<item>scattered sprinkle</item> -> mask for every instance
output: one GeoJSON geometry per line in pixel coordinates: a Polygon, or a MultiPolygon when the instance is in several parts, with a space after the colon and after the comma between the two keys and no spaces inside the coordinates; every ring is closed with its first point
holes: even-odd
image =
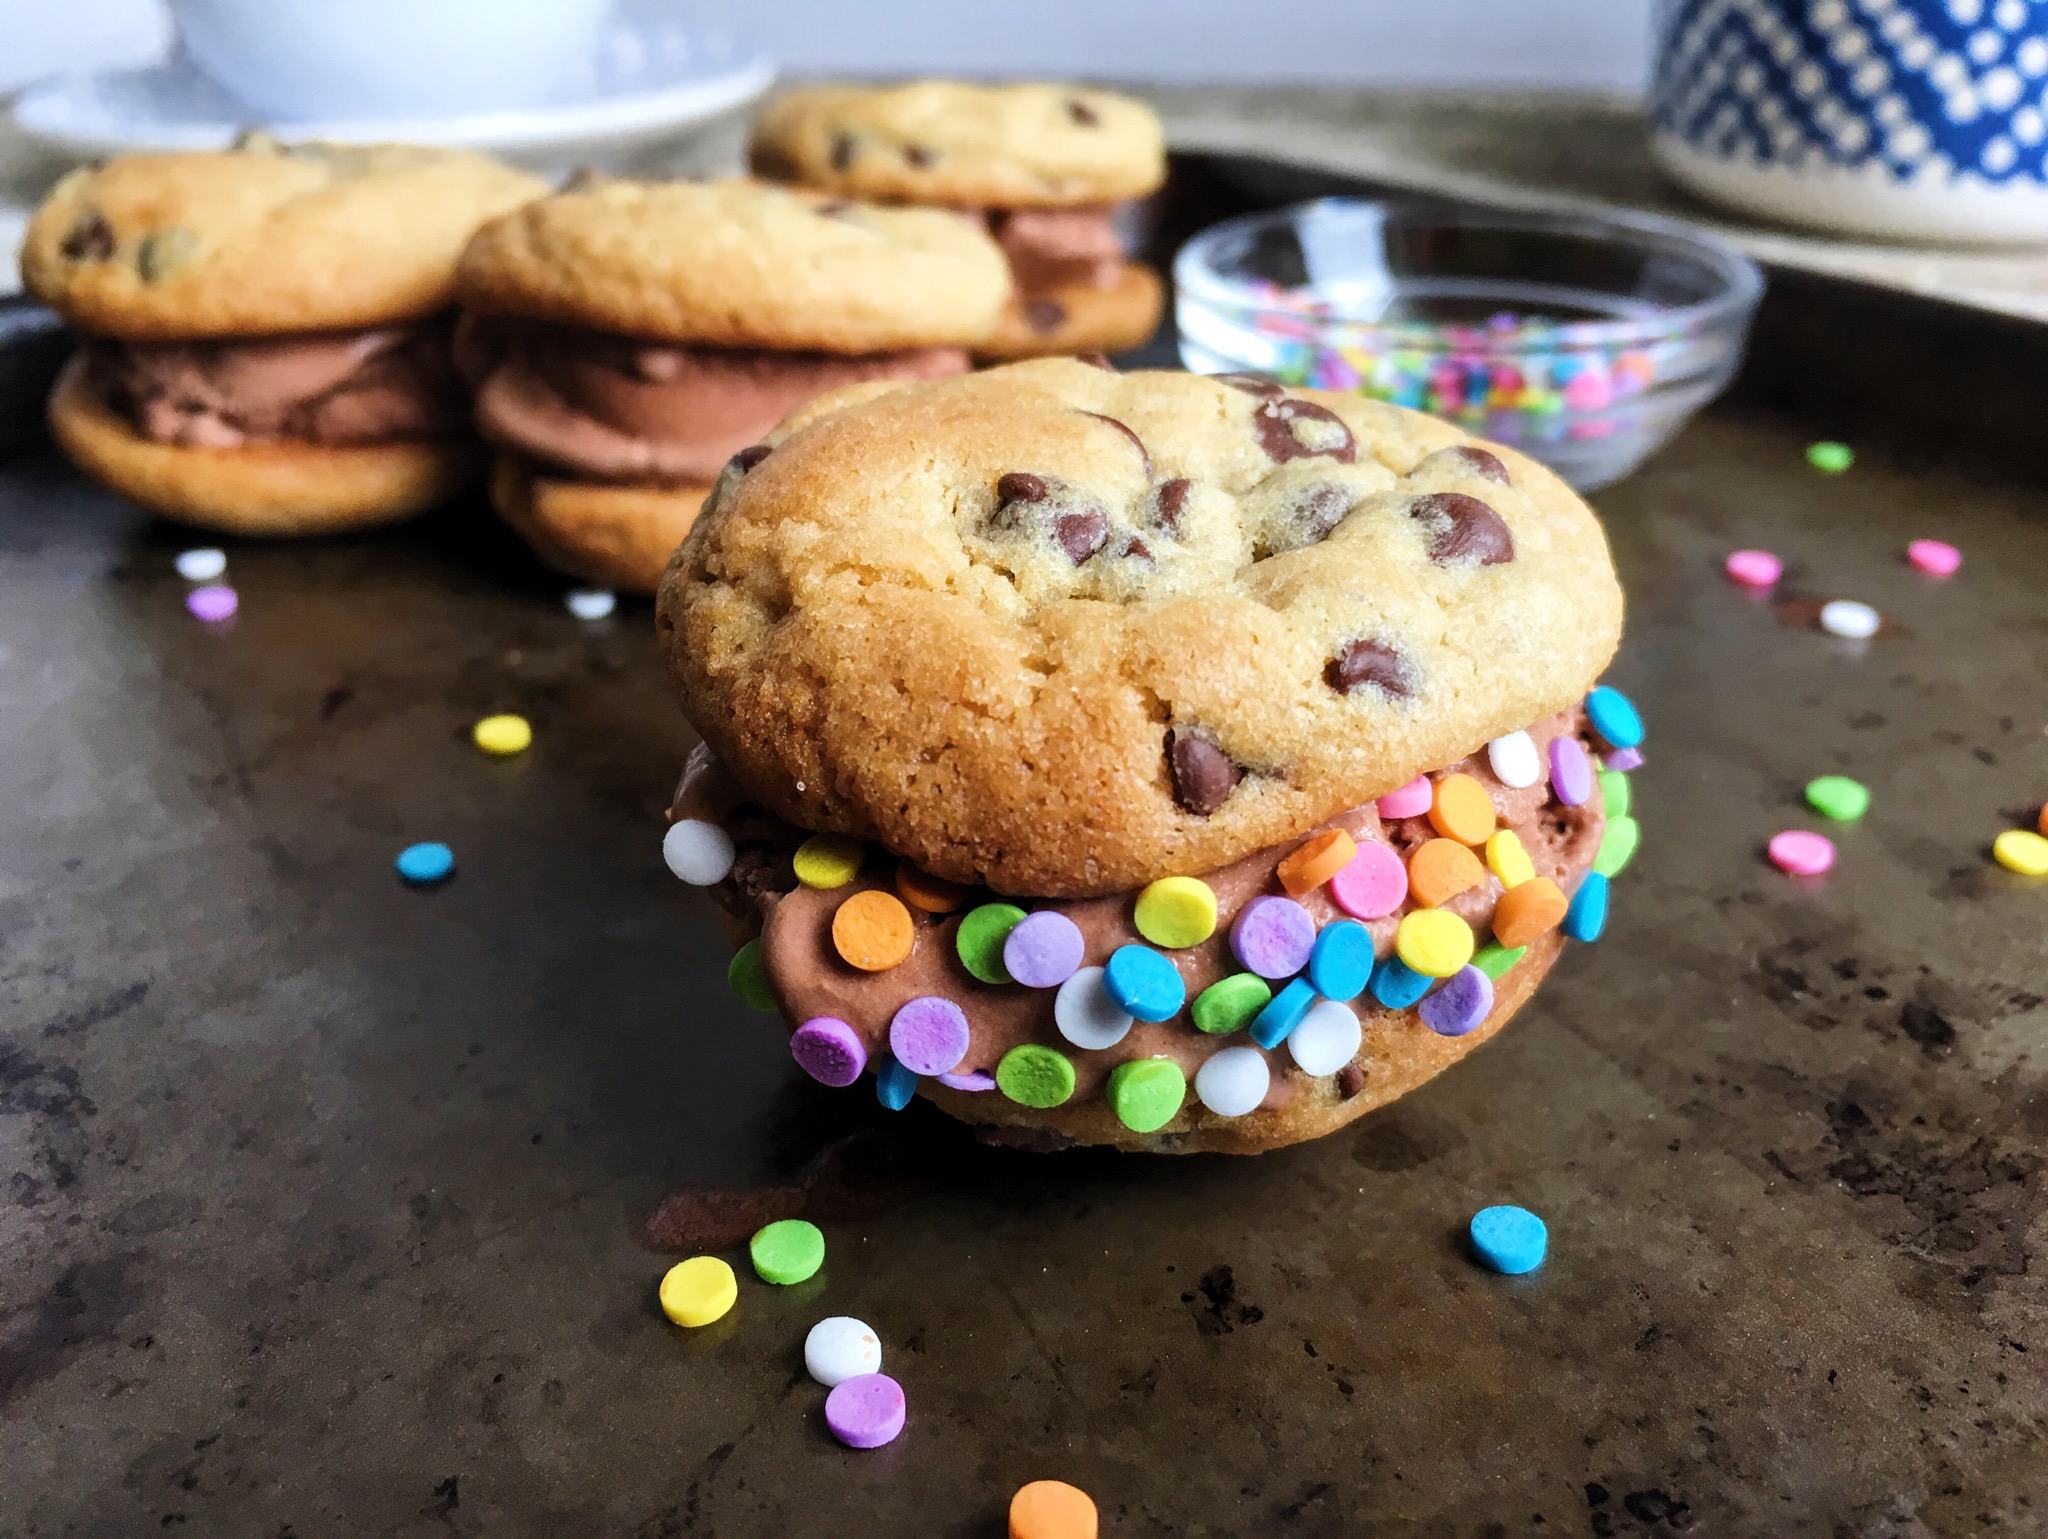
{"type": "Polygon", "coordinates": [[[1244,972],[1227,976],[1210,985],[1198,995],[1191,1009],[1193,1022],[1199,1030],[1212,1035],[1228,1035],[1247,1028],[1272,999],[1272,989],[1267,981],[1252,973],[1244,972]]]}
{"type": "Polygon", "coordinates": [[[1768,856],[1772,863],[1788,874],[1803,876],[1819,875],[1830,869],[1835,861],[1835,845],[1825,836],[1808,830],[1784,830],[1773,836],[1768,845],[1768,856]]]}
{"type": "Polygon", "coordinates": [[[454,870],[454,858],[451,850],[445,843],[421,841],[402,850],[395,861],[397,872],[403,880],[414,885],[427,885],[443,881],[454,870]]]}
{"type": "Polygon", "coordinates": [[[1882,623],[1882,618],[1872,606],[1855,600],[1834,600],[1823,605],[1818,618],[1820,627],[1830,634],[1847,639],[1867,639],[1876,634],[1882,623]]]}
{"type": "Polygon", "coordinates": [[[1493,773],[1504,785],[1517,789],[1532,787],[1543,778],[1543,757],[1526,730],[1519,730],[1490,741],[1487,748],[1488,764],[1493,773]]]}
{"type": "Polygon", "coordinates": [[[1492,925],[1494,937],[1500,946],[1518,951],[1563,922],[1571,906],[1554,879],[1539,876],[1505,891],[1497,903],[1492,925]]]}
{"type": "Polygon", "coordinates": [[[1470,925],[1458,915],[1441,909],[1417,909],[1403,917],[1396,932],[1396,950],[1399,960],[1408,968],[1428,978],[1449,978],[1469,962],[1475,949],[1475,940],[1470,925]]]}
{"type": "Polygon", "coordinates": [[[1845,472],[1854,464],[1854,453],[1847,444],[1831,441],[1819,441],[1809,445],[1805,452],[1807,461],[1814,468],[1826,474],[1839,474],[1845,472]]]}
{"type": "Polygon", "coordinates": [[[1287,1048],[1296,1065],[1303,1073],[1316,1077],[1332,1076],[1356,1058],[1362,1042],[1362,1026],[1356,1013],[1346,1004],[1327,998],[1314,1003],[1287,1039],[1287,1048]]]}
{"type": "Polygon", "coordinates": [[[868,1450],[888,1444],[902,1432],[906,1418],[906,1403],[900,1384],[885,1374],[877,1372],[847,1377],[831,1389],[825,1404],[825,1417],[828,1428],[845,1446],[868,1450]]]}
{"type": "Polygon", "coordinates": [[[755,1233],[749,1242],[749,1254],[757,1274],[768,1283],[787,1286],[806,1281],[820,1271],[825,1255],[825,1242],[822,1233],[814,1224],[802,1219],[786,1219],[772,1222],[755,1233]]]}
{"type": "Polygon", "coordinates": [[[1330,895],[1338,908],[1358,919],[1380,918],[1394,913],[1408,896],[1407,866],[1390,846],[1369,842],[1360,846],[1351,861],[1330,880],[1330,895]]]}
{"type": "Polygon", "coordinates": [[[959,1067],[971,1045],[971,1029],[965,1013],[955,1002],[938,995],[920,995],[905,1002],[893,1015],[889,1030],[889,1050],[900,1065],[916,1075],[950,1073],[959,1067]]]}
{"type": "Polygon", "coordinates": [[[1271,1050],[1287,1040],[1305,1017],[1316,998],[1315,987],[1305,978],[1295,978],[1284,985],[1254,1018],[1249,1029],[1250,1038],[1259,1046],[1271,1050]]]}
{"type": "Polygon", "coordinates": [[[1593,869],[1599,875],[1611,878],[1625,869],[1637,850],[1640,839],[1640,825],[1634,818],[1625,816],[1609,817],[1596,856],[1593,869]]]}
{"type": "Polygon", "coordinates": [[[1003,966],[1016,982],[1030,988],[1058,988],[1078,970],[1085,956],[1086,940],[1078,926],[1064,914],[1050,909],[1032,913],[1009,930],[1003,944],[1003,966]]]}
{"type": "Polygon", "coordinates": [[[1277,864],[1276,874],[1284,892],[1290,897],[1299,898],[1327,882],[1350,863],[1358,849],[1349,832],[1334,827],[1314,834],[1297,846],[1277,864]]]}
{"type": "Polygon", "coordinates": [[[1113,1112],[1126,1127],[1141,1134],[1156,1131],[1177,1115],[1184,1102],[1187,1088],[1184,1072],[1172,1059],[1161,1057],[1131,1059],[1114,1066],[1107,1081],[1107,1098],[1113,1112]]]}
{"type": "Polygon", "coordinates": [[[1805,799],[1812,808],[1824,816],[1837,821],[1855,821],[1863,817],[1869,807],[1870,793],[1864,785],[1849,777],[1838,775],[1823,775],[1809,782],[1805,789],[1805,799]]]}
{"type": "Polygon", "coordinates": [[[1454,772],[1436,783],[1428,818],[1439,834],[1470,846],[1482,845],[1495,829],[1497,821],[1491,797],[1473,776],[1454,772]]]}
{"type": "Polygon", "coordinates": [[[508,756],[521,753],[531,745],[533,735],[530,723],[517,714],[497,714],[479,720],[474,726],[472,735],[477,747],[491,755],[508,756]]]}
{"type": "Polygon", "coordinates": [[[1999,834],[1993,843],[1993,854],[1998,863],[2020,874],[2033,877],[2048,876],[2048,836],[2025,829],[2012,829],[1999,834]]]}
{"type": "Polygon", "coordinates": [[[1605,816],[1615,817],[1628,815],[1631,807],[1632,795],[1628,776],[1624,773],[1612,770],[1602,770],[1598,776],[1605,816]]]}
{"type": "Polygon", "coordinates": [[[1289,898],[1267,895],[1256,897],[1242,907],[1233,922],[1230,937],[1233,953],[1242,967],[1265,978],[1276,980],[1291,978],[1307,964],[1318,928],[1312,915],[1302,905],[1289,898]]]}
{"type": "Polygon", "coordinates": [[[1593,788],[1593,771],[1583,746],[1575,736],[1561,735],[1550,743],[1551,781],[1553,793],[1561,804],[1567,806],[1581,805],[1589,799],[1593,788]]]}
{"type": "Polygon", "coordinates": [[[236,590],[224,585],[210,584],[191,590],[186,597],[186,608],[194,617],[204,622],[215,623],[227,620],[236,614],[239,602],[236,590]]]}
{"type": "Polygon", "coordinates": [[[615,612],[617,602],[615,593],[609,590],[595,589],[581,589],[568,592],[564,599],[565,606],[572,615],[579,620],[594,621],[609,617],[615,612]]]}
{"type": "Polygon", "coordinates": [[[1218,908],[1215,893],[1206,883],[1195,877],[1175,876],[1156,880],[1141,891],[1135,903],[1134,924],[1142,938],[1167,949],[1183,949],[1197,945],[1211,936],[1216,928],[1218,908]]]}
{"type": "Polygon", "coordinates": [[[806,1021],[791,1035],[791,1053],[800,1068],[818,1082],[832,1088],[843,1088],[856,1083],[866,1066],[868,1056],[864,1042],[848,1023],[835,1017],[819,1016],[806,1021]]]}
{"type": "Polygon", "coordinates": [[[1640,768],[1645,761],[1641,749],[1632,747],[1607,753],[1602,756],[1602,765],[1608,770],[1623,773],[1628,773],[1640,768]]]}
{"type": "Polygon", "coordinates": [[[899,896],[911,907],[927,913],[943,914],[955,911],[964,903],[968,893],[968,888],[931,876],[909,860],[900,860],[895,873],[895,883],[899,896]]]}
{"type": "Polygon", "coordinates": [[[1907,544],[1906,555],[1909,564],[1924,574],[1940,578],[1950,577],[1958,570],[1962,562],[1962,555],[1959,549],[1946,542],[1929,539],[1917,539],[1907,544]]]}
{"type": "Polygon", "coordinates": [[[1637,709],[1628,697],[1610,687],[1601,685],[1589,692],[1583,707],[1594,730],[1613,750],[1635,749],[1645,737],[1644,727],[1637,709]]]}
{"type": "Polygon", "coordinates": [[[1468,1034],[1484,1022],[1492,1010],[1494,1001],[1493,979],[1489,973],[1475,965],[1467,965],[1422,1000],[1418,1013],[1425,1026],[1443,1037],[1458,1037],[1468,1034]]]}
{"type": "Polygon", "coordinates": [[[663,839],[662,850],[664,861],[675,876],[692,886],[711,886],[725,879],[734,864],[736,852],[732,838],[718,825],[700,819],[680,819],[668,827],[663,839]]]}
{"type": "Polygon", "coordinates": [[[835,889],[852,881],[859,873],[864,855],[862,841],[838,834],[821,833],[812,835],[801,844],[792,858],[794,871],[801,885],[820,890],[835,889]]]}
{"type": "Polygon", "coordinates": [[[1261,1105],[1270,1087],[1270,1070],[1264,1054],[1256,1047],[1234,1046],[1215,1052],[1198,1069],[1195,1080],[1195,1092],[1204,1107],[1219,1116],[1234,1117],[1245,1115],[1261,1105]]]}
{"type": "Polygon", "coordinates": [[[713,1256],[696,1256],[679,1263],[668,1271],[660,1284],[659,1298],[664,1314],[675,1324],[690,1328],[704,1327],[724,1316],[737,1300],[737,1279],[728,1262],[713,1256]]]}
{"type": "Polygon", "coordinates": [[[815,1381],[829,1389],[849,1379],[878,1372],[882,1362],[882,1351],[878,1336],[869,1326],[854,1317],[822,1318],[807,1334],[804,1347],[805,1368],[815,1381]]]}
{"type": "Polygon", "coordinates": [[[1396,955],[1384,958],[1376,966],[1369,989],[1373,997],[1385,1008],[1395,1010],[1406,1009],[1419,1001],[1433,984],[1433,978],[1413,970],[1396,955]]]}
{"type": "MultiPolygon", "coordinates": [[[[1160,1023],[1171,1019],[1185,1004],[1186,986],[1177,968],[1167,957],[1152,948],[1134,943],[1121,946],[1110,956],[1105,967],[1105,988],[1120,1008],[1138,1020],[1160,1023]]],[[[1306,962],[1307,949],[1304,945],[1301,962],[1306,962]]],[[[1298,971],[1300,963],[1289,971],[1298,971]]]]}
{"type": "Polygon", "coordinates": [[[1609,910],[1609,879],[1597,871],[1587,873],[1574,894],[1559,926],[1561,933],[1571,939],[1584,943],[1596,942],[1603,933],[1609,910]]]}
{"type": "Polygon", "coordinates": [[[1098,1539],[1098,1516],[1096,1506],[1084,1491],[1057,1480],[1037,1480],[1024,1485],[1013,1496],[1009,1509],[1009,1539],[1098,1539]]]}
{"type": "Polygon", "coordinates": [[[955,936],[957,954],[969,973],[984,983],[1005,984],[1013,981],[1002,959],[1009,932],[1027,917],[1021,908],[1007,903],[990,903],[978,906],[963,916],[955,936]]]}
{"type": "Polygon", "coordinates": [[[997,1086],[1006,1097],[1023,1105],[1044,1109],[1061,1105],[1073,1095],[1077,1078],[1071,1060],[1056,1050],[1039,1044],[1027,1043],[1010,1049],[999,1062],[996,1071],[997,1086]]]}
{"type": "Polygon", "coordinates": [[[1308,963],[1308,978],[1318,995],[1329,1001],[1349,1001],[1365,991],[1375,964],[1374,944],[1370,931],[1355,921],[1339,919],[1326,924],[1318,935],[1308,963]]]}
{"type": "Polygon", "coordinates": [[[1496,982],[1526,955],[1526,947],[1505,948],[1496,941],[1483,947],[1476,953],[1471,964],[1496,982]]]}
{"type": "Polygon", "coordinates": [[[226,571],[227,559],[225,552],[218,548],[205,547],[187,550],[176,556],[174,565],[179,576],[189,582],[206,583],[218,578],[226,571]]]}
{"type": "Polygon", "coordinates": [[[727,980],[736,995],[752,1009],[771,1012],[777,1008],[768,984],[759,939],[755,938],[747,941],[736,951],[728,967],[727,980]]]}
{"type": "Polygon", "coordinates": [[[2048,836],[2048,803],[2044,803],[2037,820],[2037,830],[2045,836],[2048,836]]]}
{"type": "Polygon", "coordinates": [[[864,972],[879,972],[891,969],[907,960],[914,946],[915,932],[910,910],[894,894],[875,887],[855,892],[839,905],[830,924],[834,949],[846,963],[864,972]]]}
{"type": "MultiPolygon", "coordinates": [[[[1054,1001],[1054,1024],[1063,1038],[1079,1048],[1101,1050],[1116,1046],[1130,1032],[1135,1019],[1118,1005],[1105,986],[1105,969],[1098,966],[1082,967],[1060,985],[1054,1001]]],[[[1200,1004],[1197,1000],[1196,1019],[1200,1026],[1200,1004]]]]}
{"type": "Polygon", "coordinates": [[[877,1054],[875,1079],[877,1100],[887,1110],[900,1111],[907,1107],[916,1093],[918,1074],[887,1051],[877,1054]]]}
{"type": "Polygon", "coordinates": [[[1547,1253],[1547,1228],[1542,1219],[1528,1210],[1514,1205],[1497,1205],[1482,1209],[1470,1220],[1469,1233],[1474,1255],[1482,1265],[1502,1274],[1519,1275],[1532,1271],[1541,1265],[1547,1253]]]}
{"type": "Polygon", "coordinates": [[[1430,810],[1434,799],[1434,786],[1426,775],[1418,777],[1404,786],[1378,799],[1377,810],[1382,819],[1394,819],[1424,815],[1430,810]]]}
{"type": "Polygon", "coordinates": [[[1732,552],[1725,560],[1724,568],[1729,578],[1743,585],[1759,589],[1771,587],[1779,581],[1783,572],[1783,562],[1772,552],[1756,549],[1745,549],[1732,552]]]}

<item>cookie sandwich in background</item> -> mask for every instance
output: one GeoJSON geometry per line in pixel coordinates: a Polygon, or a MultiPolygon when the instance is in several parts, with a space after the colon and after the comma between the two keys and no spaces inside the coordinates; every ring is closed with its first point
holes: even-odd
{"type": "Polygon", "coordinates": [[[153,511],[198,527],[249,534],[307,534],[377,524],[418,513],[474,480],[483,464],[451,353],[453,275],[458,255],[477,227],[547,190],[540,180],[481,155],[401,146],[285,145],[255,134],[228,152],[123,156],[62,178],[32,218],[21,257],[26,286],[81,334],[81,347],[57,383],[49,413],[57,442],[83,471],[153,511]]]}
{"type": "Polygon", "coordinates": [[[1075,360],[1038,360],[955,380],[821,399],[727,472],[663,582],[656,622],[687,715],[702,736],[670,813],[668,864],[760,933],[734,957],[735,988],[786,1018],[797,1063],[826,1085],[866,1083],[891,1108],[919,1094],[1004,1142],[1253,1152],[1321,1135],[1417,1086],[1499,1030],[1574,940],[1602,933],[1609,883],[1635,845],[1624,775],[1642,730],[1632,705],[1597,681],[1619,638],[1623,604],[1601,527],[1584,503],[1539,463],[1402,408],[1245,377],[1113,372],[1075,360]]]}
{"type": "Polygon", "coordinates": [[[926,379],[961,373],[996,326],[1008,287],[1001,253],[985,233],[935,210],[887,209],[752,182],[660,183],[587,178],[482,229],[461,261],[462,366],[475,385],[477,426],[499,451],[491,489],[498,511],[559,569],[615,587],[651,593],[718,473],[800,404],[832,388],[864,381],[926,379]]]}
{"type": "Polygon", "coordinates": [[[1155,112],[1141,101],[1097,90],[1048,84],[982,85],[929,81],[893,89],[811,88],[794,90],[770,104],[757,122],[749,151],[756,173],[853,197],[947,207],[986,221],[1010,263],[1015,290],[996,335],[977,351],[988,360],[1128,350],[1146,343],[1159,324],[1163,289],[1157,274],[1128,255],[1136,224],[1132,202],[1159,190],[1166,173],[1163,133],[1155,112]]]}

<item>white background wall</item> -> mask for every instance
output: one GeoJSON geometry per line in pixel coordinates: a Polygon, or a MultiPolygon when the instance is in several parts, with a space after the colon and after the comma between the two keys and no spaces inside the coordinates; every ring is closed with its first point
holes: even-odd
{"type": "MultiPolygon", "coordinates": [[[[1650,0],[888,0],[677,0],[678,11],[730,16],[748,28],[793,72],[1040,74],[1179,81],[1304,81],[1637,90],[1646,80],[1650,0]]],[[[152,58],[170,36],[161,0],[0,0],[0,91],[47,73],[152,58]]]]}

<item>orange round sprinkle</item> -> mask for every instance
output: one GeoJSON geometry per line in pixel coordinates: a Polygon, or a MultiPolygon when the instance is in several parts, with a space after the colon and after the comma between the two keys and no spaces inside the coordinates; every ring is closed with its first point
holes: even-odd
{"type": "Polygon", "coordinates": [[[1435,907],[1483,882],[1488,872],[1469,846],[1449,838],[1438,838],[1427,841],[1414,852],[1408,863],[1409,890],[1418,903],[1426,907],[1435,907]]]}
{"type": "Polygon", "coordinates": [[[2037,821],[2039,830],[2044,836],[2048,836],[2048,804],[2044,804],[2037,821]]]}
{"type": "Polygon", "coordinates": [[[888,970],[904,962],[911,953],[914,936],[913,922],[907,907],[893,895],[879,889],[865,889],[854,894],[841,903],[832,920],[832,935],[836,950],[851,966],[872,972],[888,970]]]}
{"type": "Polygon", "coordinates": [[[1358,851],[1353,838],[1343,829],[1331,828],[1313,835],[1295,848],[1278,865],[1277,874],[1282,887],[1289,896],[1298,898],[1326,882],[1349,864],[1358,851]]]}
{"type": "Polygon", "coordinates": [[[962,886],[931,876],[909,860],[901,860],[896,868],[895,885],[903,901],[912,907],[928,913],[942,914],[951,912],[964,905],[969,889],[962,886]]]}
{"type": "Polygon", "coordinates": [[[1511,949],[1527,945],[1558,925],[1564,917],[1569,905],[1563,893],[1552,879],[1538,876],[1506,891],[1497,904],[1492,925],[1495,940],[1504,948],[1511,949]]]}
{"type": "Polygon", "coordinates": [[[1071,1485],[1056,1480],[1038,1480],[1024,1485],[1013,1496],[1009,1511],[1009,1539],[1098,1539],[1098,1518],[1096,1506],[1086,1493],[1071,1485]]]}
{"type": "Polygon", "coordinates": [[[1429,818],[1439,834],[1470,846],[1481,845],[1496,829],[1496,818],[1492,802],[1484,787],[1472,776],[1457,772],[1436,783],[1429,818]]]}

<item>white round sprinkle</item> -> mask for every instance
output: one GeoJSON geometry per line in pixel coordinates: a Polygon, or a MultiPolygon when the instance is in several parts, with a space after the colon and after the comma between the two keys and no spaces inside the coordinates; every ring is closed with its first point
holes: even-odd
{"type": "Polygon", "coordinates": [[[1104,986],[1105,968],[1095,966],[1079,968],[1058,987],[1054,1002],[1055,1023],[1060,1034],[1073,1045],[1086,1049],[1104,1049],[1118,1045],[1132,1027],[1134,1018],[1119,1007],[1104,986]]]}
{"type": "Polygon", "coordinates": [[[1542,757],[1528,733],[1520,730],[1492,740],[1488,746],[1488,761],[1493,773],[1503,784],[1512,788],[1525,788],[1535,785],[1542,779],[1543,771],[1542,757]]]}
{"type": "Polygon", "coordinates": [[[829,1389],[850,1378],[881,1371],[882,1355],[879,1339],[870,1327],[853,1317],[827,1317],[813,1326],[806,1337],[804,1355],[806,1369],[817,1382],[829,1389]]]}
{"type": "Polygon", "coordinates": [[[180,577],[190,582],[201,583],[213,581],[226,572],[227,556],[221,549],[208,547],[184,551],[175,558],[175,567],[180,577]]]}
{"type": "Polygon", "coordinates": [[[1217,1115],[1235,1117],[1249,1113],[1261,1104],[1269,1088],[1270,1072],[1263,1054],[1254,1047],[1238,1046],[1223,1049],[1206,1060],[1195,1076],[1195,1091],[1202,1104],[1217,1115]]]}
{"type": "Polygon", "coordinates": [[[1287,1046],[1296,1064],[1303,1072],[1313,1076],[1323,1076],[1336,1073],[1355,1058],[1361,1046],[1362,1030],[1358,1017],[1346,1004],[1330,1000],[1321,1000],[1311,1007],[1287,1039],[1287,1046]]]}
{"type": "Polygon", "coordinates": [[[1830,634],[1849,639],[1867,639],[1877,632],[1882,622],[1879,613],[1868,604],[1850,600],[1834,600],[1823,606],[1819,618],[1821,627],[1830,634]]]}
{"type": "Polygon", "coordinates": [[[735,860],[735,847],[729,835],[715,824],[695,819],[681,819],[670,826],[663,840],[663,856],[671,871],[682,880],[695,886],[709,886],[723,880],[730,871],[735,860]]]}
{"type": "Polygon", "coordinates": [[[569,592],[565,597],[565,604],[571,614],[580,620],[591,621],[599,620],[610,616],[616,608],[616,594],[609,590],[581,589],[569,592]]]}

